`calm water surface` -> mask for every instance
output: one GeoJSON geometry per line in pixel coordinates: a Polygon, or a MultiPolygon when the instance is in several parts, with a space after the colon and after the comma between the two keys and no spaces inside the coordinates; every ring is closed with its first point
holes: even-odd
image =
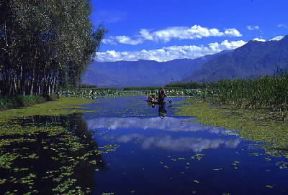
{"type": "Polygon", "coordinates": [[[93,138],[99,147],[109,144],[118,144],[117,150],[111,153],[103,154],[102,158],[105,168],[96,170],[94,177],[94,186],[93,194],[111,193],[124,195],[129,194],[204,194],[288,194],[288,171],[283,164],[288,163],[286,159],[279,157],[272,157],[265,153],[262,144],[246,140],[238,136],[237,132],[217,127],[206,126],[199,123],[196,118],[176,116],[175,114],[180,98],[174,98],[172,103],[160,108],[148,106],[144,97],[121,97],[117,98],[100,98],[93,104],[86,105],[86,109],[96,112],[85,113],[83,117],[87,124],[88,128],[93,134],[93,138]]]}

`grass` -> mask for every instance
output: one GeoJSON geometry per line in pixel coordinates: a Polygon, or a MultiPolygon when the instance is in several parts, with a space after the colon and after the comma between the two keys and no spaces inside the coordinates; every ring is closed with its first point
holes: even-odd
{"type": "Polygon", "coordinates": [[[210,92],[210,96],[214,98],[215,101],[222,104],[228,104],[233,105],[238,107],[254,109],[265,108],[276,111],[282,112],[288,110],[288,74],[283,74],[275,76],[267,76],[260,78],[252,80],[226,80],[215,83],[208,85],[208,91],[210,92]]]}
{"type": "Polygon", "coordinates": [[[15,108],[22,107],[30,106],[36,104],[42,103],[50,99],[42,96],[16,96],[14,97],[0,97],[0,111],[3,110],[15,108]]]}
{"type": "Polygon", "coordinates": [[[197,117],[200,122],[204,124],[223,127],[229,129],[235,130],[239,130],[240,136],[247,139],[266,143],[266,148],[268,152],[271,152],[285,155],[287,158],[288,144],[288,123],[286,122],[274,120],[268,113],[267,110],[260,109],[256,110],[240,109],[235,109],[235,107],[215,105],[212,105],[207,102],[191,98],[183,104],[178,113],[178,115],[187,116],[193,116],[197,117]]]}
{"type": "Polygon", "coordinates": [[[11,109],[3,111],[0,111],[0,123],[15,118],[20,118],[32,116],[57,116],[71,114],[79,112],[84,112],[82,111],[84,110],[81,111],[81,104],[86,104],[92,102],[93,100],[83,98],[69,97],[61,97],[61,98],[55,101],[50,101],[40,104],[33,105],[33,106],[15,109],[11,109]]]}

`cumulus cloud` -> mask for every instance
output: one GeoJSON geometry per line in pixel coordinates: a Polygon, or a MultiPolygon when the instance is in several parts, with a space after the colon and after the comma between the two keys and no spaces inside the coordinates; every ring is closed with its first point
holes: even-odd
{"type": "Polygon", "coordinates": [[[247,29],[251,31],[255,30],[259,30],[261,28],[257,25],[250,25],[246,26],[247,29]]]}
{"type": "Polygon", "coordinates": [[[144,29],[140,30],[140,34],[142,38],[147,39],[145,40],[162,41],[167,42],[173,39],[183,40],[186,39],[186,40],[191,39],[200,39],[204,37],[212,37],[229,36],[233,36],[238,37],[242,36],[240,32],[236,29],[232,28],[231,29],[227,29],[223,32],[216,28],[211,28],[203,27],[199,25],[195,25],[191,27],[171,27],[164,29],[156,31],[150,31],[146,29],[144,29]]]}
{"type": "Polygon", "coordinates": [[[190,27],[180,26],[170,27],[163,29],[154,31],[152,30],[145,29],[141,29],[138,34],[132,37],[124,36],[112,36],[104,40],[105,45],[106,44],[115,44],[119,43],[120,44],[137,45],[142,43],[145,41],[156,41],[168,42],[172,40],[172,39],[179,40],[185,40],[200,39],[206,37],[221,37],[225,36],[234,37],[241,37],[242,35],[237,29],[233,28],[229,28],[222,31],[216,28],[211,28],[203,27],[199,25],[195,25],[190,27]]]}
{"type": "Polygon", "coordinates": [[[233,41],[223,40],[225,41],[211,43],[207,45],[195,45],[173,46],[165,47],[158,49],[149,50],[131,51],[125,51],[119,52],[114,50],[110,50],[103,52],[97,52],[97,61],[120,61],[124,60],[127,61],[148,60],[153,60],[161,62],[166,61],[177,59],[182,59],[186,58],[189,59],[193,59],[207,55],[215,54],[224,50],[229,50],[237,48],[243,46],[246,42],[242,40],[237,41],[233,41]]]}
{"type": "Polygon", "coordinates": [[[137,45],[143,43],[143,39],[138,38],[134,39],[131,38],[127,36],[114,36],[107,39],[104,39],[103,42],[105,44],[117,44],[117,43],[129,45],[137,45]]]}

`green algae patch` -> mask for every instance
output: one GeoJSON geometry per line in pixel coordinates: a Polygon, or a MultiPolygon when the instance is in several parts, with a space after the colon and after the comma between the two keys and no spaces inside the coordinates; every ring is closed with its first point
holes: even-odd
{"type": "Polygon", "coordinates": [[[270,115],[267,110],[260,110],[238,109],[232,107],[226,106],[218,106],[199,100],[192,98],[188,98],[180,107],[177,115],[186,116],[192,116],[196,117],[202,123],[208,125],[223,127],[229,129],[238,130],[240,136],[246,139],[264,143],[267,150],[267,152],[275,154],[282,154],[288,157],[288,122],[282,121],[278,121],[270,115]]]}
{"type": "Polygon", "coordinates": [[[93,100],[85,98],[67,97],[61,97],[61,98],[55,101],[51,101],[40,104],[34,105],[30,107],[21,108],[17,109],[12,109],[0,112],[0,123],[15,118],[27,117],[32,116],[55,116],[71,114],[75,113],[84,112],[84,111],[81,106],[81,105],[91,103],[93,102],[93,100]]]}

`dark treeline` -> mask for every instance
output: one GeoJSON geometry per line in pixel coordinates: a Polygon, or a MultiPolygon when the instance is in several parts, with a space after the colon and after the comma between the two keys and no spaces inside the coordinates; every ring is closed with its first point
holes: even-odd
{"type": "Polygon", "coordinates": [[[175,83],[171,83],[165,86],[165,88],[172,88],[187,89],[200,89],[205,88],[210,84],[206,83],[192,82],[173,82],[175,83]]]}
{"type": "Polygon", "coordinates": [[[90,5],[88,0],[67,0],[63,1],[55,0],[45,0],[41,1],[29,0],[0,0],[0,95],[6,96],[23,95],[49,95],[55,93],[59,88],[59,86],[78,86],[81,74],[88,64],[97,50],[104,35],[105,31],[101,26],[96,30],[93,29],[89,19],[90,11],[90,5]]]}
{"type": "Polygon", "coordinates": [[[161,88],[160,86],[145,86],[143,87],[126,87],[122,89],[125,91],[132,91],[136,90],[137,91],[138,90],[142,91],[143,90],[157,90],[161,88]]]}

